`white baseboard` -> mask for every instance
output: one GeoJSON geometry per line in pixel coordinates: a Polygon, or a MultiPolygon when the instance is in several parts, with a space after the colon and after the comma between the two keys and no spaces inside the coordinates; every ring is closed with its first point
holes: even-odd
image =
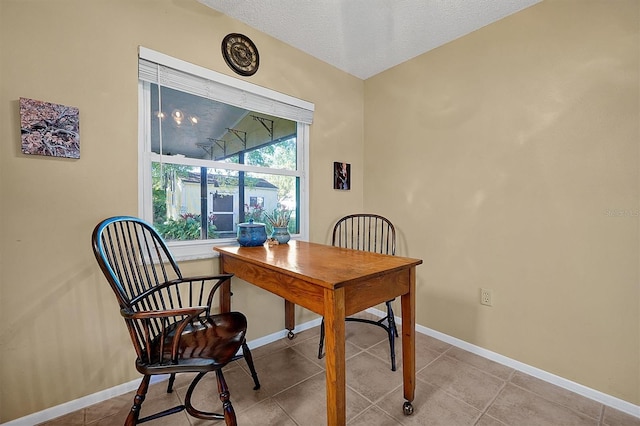
{"type": "MultiPolygon", "coordinates": [[[[416,325],[416,331],[435,338],[472,353],[527,374],[600,403],[618,410],[635,417],[640,418],[640,406],[628,402],[553,374],[472,344],[429,328],[420,325],[416,325]]],[[[382,317],[387,314],[379,309],[371,308],[366,311],[378,316],[382,317]]],[[[396,316],[395,319],[398,324],[402,323],[401,318],[396,316]]]]}
{"type": "MultiPolygon", "coordinates": [[[[73,412],[104,401],[137,389],[140,384],[140,378],[135,380],[71,401],[10,421],[2,424],[2,426],[32,426],[73,412]]],[[[152,384],[168,379],[168,375],[153,376],[150,382],[152,384]]]]}
{"type": "MultiPolygon", "coordinates": [[[[632,404],[628,402],[563,378],[504,356],[437,331],[420,325],[416,325],[416,331],[435,338],[470,352],[573,392],[623,412],[632,416],[640,418],[640,406],[632,404]]],[[[64,415],[137,389],[141,379],[137,379],[81,398],[2,424],[2,426],[32,426],[64,415]]],[[[289,330],[283,330],[248,342],[249,347],[253,349],[274,342],[287,336],[289,330]]],[[[318,318],[296,326],[296,333],[318,326],[322,318],[318,318]]],[[[167,379],[169,375],[152,377],[151,383],[157,383],[167,379]]],[[[382,317],[386,313],[371,307],[368,312],[382,317]]],[[[401,317],[396,317],[396,323],[401,324],[401,317]]]]}

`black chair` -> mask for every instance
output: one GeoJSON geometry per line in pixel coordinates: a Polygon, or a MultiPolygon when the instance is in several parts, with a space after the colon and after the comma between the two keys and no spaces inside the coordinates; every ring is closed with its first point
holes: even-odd
{"type": "Polygon", "coordinates": [[[222,370],[230,362],[244,356],[252,374],[256,391],[260,386],[246,338],[247,320],[241,312],[211,313],[215,291],[233,276],[226,274],[212,276],[188,278],[183,277],[166,244],[151,225],[135,217],[119,216],[104,220],[95,227],[92,237],[93,251],[100,267],[116,296],[137,355],[136,368],[143,376],[125,425],[130,426],[185,410],[194,417],[211,420],[224,420],[227,426],[236,425],[236,418],[222,370]],[[172,392],[176,373],[197,372],[187,391],[183,404],[140,419],[140,411],[152,375],[169,374],[167,393],[172,392]],[[191,397],[196,386],[207,372],[216,372],[219,397],[222,402],[222,414],[198,410],[192,406],[191,397]],[[237,355],[241,347],[243,354],[237,355]]]}
{"type": "MultiPolygon", "coordinates": [[[[340,247],[386,254],[395,255],[396,245],[396,235],[394,225],[385,217],[375,214],[352,214],[342,218],[335,224],[332,235],[332,245],[340,247]]],[[[386,302],[386,316],[377,321],[355,317],[347,317],[346,320],[371,324],[381,327],[387,332],[390,349],[392,371],[396,371],[395,348],[395,339],[398,335],[393,311],[391,303],[393,299],[386,302]]],[[[318,359],[322,358],[325,332],[323,319],[321,323],[318,359]]]]}

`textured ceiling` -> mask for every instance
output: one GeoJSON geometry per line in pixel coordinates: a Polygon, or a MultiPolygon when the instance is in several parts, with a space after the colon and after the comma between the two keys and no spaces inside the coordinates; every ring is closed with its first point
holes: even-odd
{"type": "Polygon", "coordinates": [[[244,0],[240,1],[222,0],[197,0],[211,8],[246,24],[361,79],[365,79],[410,59],[537,3],[542,0],[244,0]]]}

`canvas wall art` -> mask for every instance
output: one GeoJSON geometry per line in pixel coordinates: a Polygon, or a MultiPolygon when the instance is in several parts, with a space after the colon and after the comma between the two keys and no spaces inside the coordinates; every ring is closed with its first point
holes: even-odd
{"type": "Polygon", "coordinates": [[[20,98],[19,103],[20,107],[21,135],[22,153],[27,154],[80,159],[79,114],[79,109],[75,107],[62,105],[25,98],[20,98]]]}
{"type": "Polygon", "coordinates": [[[351,173],[350,168],[350,164],[342,162],[334,162],[334,189],[345,190],[350,190],[350,175],[351,173]]]}

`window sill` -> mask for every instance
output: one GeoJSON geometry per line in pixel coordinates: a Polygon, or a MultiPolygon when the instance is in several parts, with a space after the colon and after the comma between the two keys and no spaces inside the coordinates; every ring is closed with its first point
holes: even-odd
{"type": "Polygon", "coordinates": [[[229,244],[235,241],[234,239],[226,239],[222,240],[213,240],[191,241],[176,241],[167,243],[172,254],[177,261],[187,261],[213,258],[218,257],[218,253],[213,248],[213,246],[229,244]]]}
{"type": "MultiPolygon", "coordinates": [[[[187,261],[216,258],[219,257],[219,253],[212,248],[215,246],[221,246],[237,244],[237,240],[233,238],[227,239],[210,240],[194,241],[180,241],[166,242],[172,254],[176,261],[187,261]]],[[[299,234],[291,236],[292,240],[301,238],[299,234]]]]}

